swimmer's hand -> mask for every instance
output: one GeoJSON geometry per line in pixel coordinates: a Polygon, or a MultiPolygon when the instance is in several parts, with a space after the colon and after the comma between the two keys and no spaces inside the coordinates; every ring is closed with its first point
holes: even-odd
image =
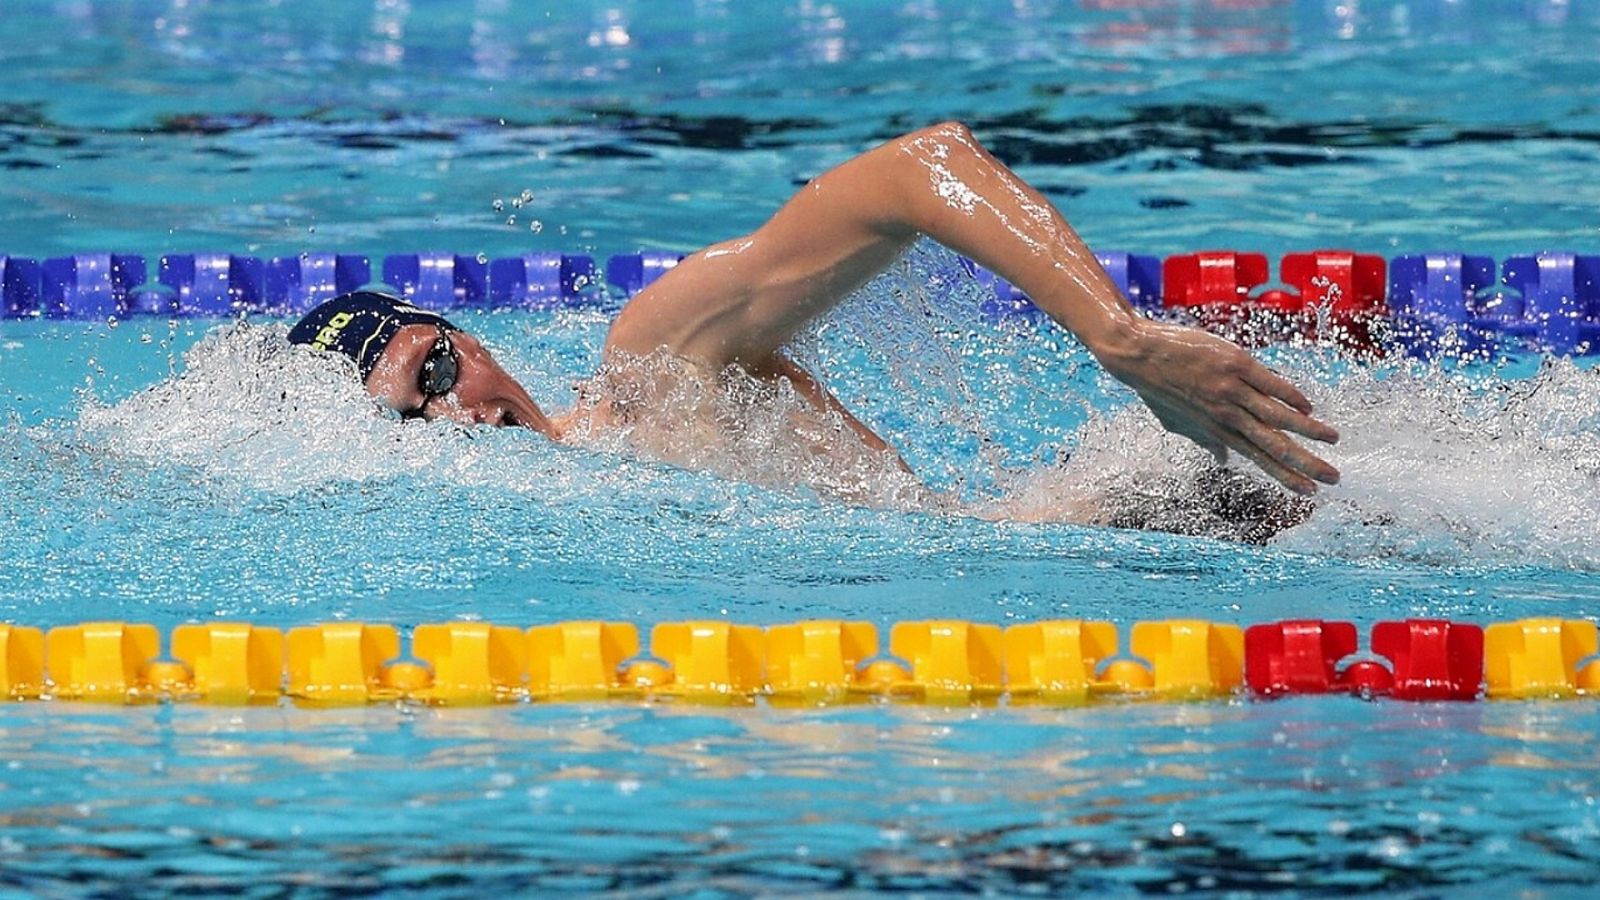
{"type": "Polygon", "coordinates": [[[1143,320],[1091,348],[1106,370],[1136,391],[1166,429],[1196,442],[1224,462],[1229,448],[1241,454],[1287,488],[1305,496],[1316,493],[1317,483],[1338,484],[1339,471],[1290,437],[1291,433],[1330,444],[1338,441],[1337,429],[1311,416],[1311,403],[1290,381],[1267,368],[1234,343],[1195,329],[1143,320]]]}

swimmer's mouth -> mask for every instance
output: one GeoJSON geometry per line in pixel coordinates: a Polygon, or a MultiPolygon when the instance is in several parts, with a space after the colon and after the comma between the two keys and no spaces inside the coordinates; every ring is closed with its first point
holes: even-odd
{"type": "Polygon", "coordinates": [[[502,413],[501,421],[497,424],[501,427],[527,427],[518,418],[512,410],[507,410],[502,413]]]}

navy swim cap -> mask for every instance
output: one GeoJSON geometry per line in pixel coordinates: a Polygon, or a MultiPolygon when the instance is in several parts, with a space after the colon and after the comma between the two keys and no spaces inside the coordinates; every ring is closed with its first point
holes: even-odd
{"type": "Polygon", "coordinates": [[[460,330],[439,314],[410,305],[398,297],[373,291],[359,291],[339,296],[320,304],[305,315],[288,334],[291,343],[308,345],[317,350],[340,352],[356,362],[363,382],[369,377],[384,349],[402,327],[414,324],[438,325],[449,331],[460,330]]]}

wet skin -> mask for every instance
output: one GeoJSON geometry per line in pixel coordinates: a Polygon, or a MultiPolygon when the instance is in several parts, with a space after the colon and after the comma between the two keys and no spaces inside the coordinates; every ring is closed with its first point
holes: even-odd
{"type": "MultiPolygon", "coordinates": [[[[915,240],[924,235],[979,262],[1021,288],[1050,317],[1076,335],[1107,371],[1133,389],[1163,425],[1225,460],[1230,451],[1241,454],[1291,491],[1309,495],[1321,484],[1337,484],[1339,471],[1292,436],[1333,444],[1338,430],[1314,417],[1311,403],[1294,385],[1227,340],[1197,330],[1146,319],[1130,306],[1059,211],[984,149],[963,125],[944,123],[903,136],[857,156],[811,181],[758,230],[691,255],[629,301],[611,327],[604,350],[607,364],[664,352],[714,374],[734,365],[761,379],[786,379],[817,408],[837,411],[873,447],[884,443],[781,351],[785,344],[899,257],[915,240]]],[[[368,389],[398,411],[461,422],[528,426],[558,441],[572,424],[572,416],[549,418],[474,338],[456,331],[450,337],[461,358],[458,385],[445,397],[425,398],[417,376],[437,334],[430,326],[410,326],[389,345],[368,382],[368,389]]],[[[604,410],[580,413],[603,426],[604,410]]]]}

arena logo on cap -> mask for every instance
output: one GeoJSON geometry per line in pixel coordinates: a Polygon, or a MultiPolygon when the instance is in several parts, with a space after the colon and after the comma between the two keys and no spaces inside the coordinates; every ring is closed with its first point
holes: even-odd
{"type": "Polygon", "coordinates": [[[311,344],[313,348],[320,351],[329,349],[338,339],[341,332],[354,318],[354,312],[341,312],[332,316],[329,320],[318,332],[311,344]]]}

